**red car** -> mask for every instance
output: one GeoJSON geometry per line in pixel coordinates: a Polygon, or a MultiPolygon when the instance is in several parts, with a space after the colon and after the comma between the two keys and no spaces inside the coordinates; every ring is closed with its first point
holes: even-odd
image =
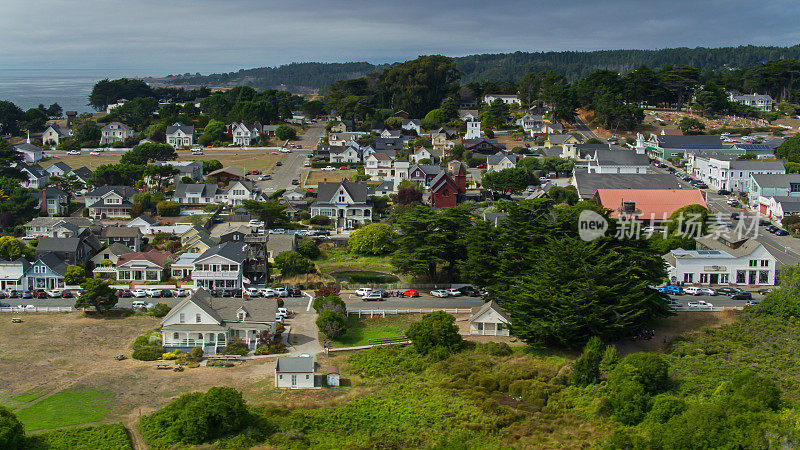
{"type": "Polygon", "coordinates": [[[487,167],[486,164],[479,164],[477,167],[477,168],[482,169],[487,167]]]}
{"type": "Polygon", "coordinates": [[[418,291],[414,289],[411,289],[404,291],[403,294],[404,297],[419,297],[420,295],[418,291]]]}
{"type": "Polygon", "coordinates": [[[339,167],[339,170],[348,170],[350,169],[346,166],[343,166],[339,167]]]}

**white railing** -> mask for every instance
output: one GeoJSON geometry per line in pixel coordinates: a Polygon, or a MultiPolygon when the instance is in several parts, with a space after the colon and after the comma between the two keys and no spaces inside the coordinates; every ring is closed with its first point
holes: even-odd
{"type": "Polygon", "coordinates": [[[169,347],[177,346],[178,347],[193,347],[200,346],[198,347],[212,346],[223,347],[227,345],[227,341],[205,341],[194,339],[173,339],[167,340],[163,343],[164,346],[169,347]]]}
{"type": "Polygon", "coordinates": [[[196,278],[222,279],[227,279],[234,280],[239,278],[239,271],[201,271],[193,270],[193,277],[196,278]]]}
{"type": "Polygon", "coordinates": [[[744,306],[724,306],[702,307],[693,307],[684,306],[680,307],[673,307],[672,310],[675,311],[682,311],[715,312],[729,310],[743,310],[744,306]]]}
{"type": "Polygon", "coordinates": [[[29,313],[39,313],[43,312],[48,313],[67,312],[82,311],[86,312],[86,308],[62,307],[38,307],[28,308],[16,306],[14,307],[0,307],[0,312],[16,313],[20,312],[29,313]]]}
{"type": "Polygon", "coordinates": [[[467,314],[473,311],[469,308],[462,309],[456,308],[420,308],[416,309],[394,309],[356,310],[350,310],[346,312],[349,314],[358,315],[359,318],[363,315],[368,315],[372,318],[375,314],[383,317],[387,314],[393,315],[398,314],[409,314],[420,313],[422,314],[437,311],[443,311],[450,314],[467,314]]]}

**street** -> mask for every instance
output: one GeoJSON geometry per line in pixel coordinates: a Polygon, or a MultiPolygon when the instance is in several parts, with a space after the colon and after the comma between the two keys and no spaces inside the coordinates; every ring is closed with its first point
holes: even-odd
{"type": "Polygon", "coordinates": [[[302,149],[292,149],[292,153],[286,153],[281,166],[276,168],[270,173],[272,178],[269,180],[257,182],[258,188],[269,195],[281,189],[285,189],[289,190],[298,186],[292,185],[292,180],[297,179],[299,182],[301,174],[305,170],[304,161],[309,160],[317,143],[325,130],[326,123],[313,123],[309,127],[305,134],[299,136],[299,140],[293,142],[302,146],[302,149]]]}

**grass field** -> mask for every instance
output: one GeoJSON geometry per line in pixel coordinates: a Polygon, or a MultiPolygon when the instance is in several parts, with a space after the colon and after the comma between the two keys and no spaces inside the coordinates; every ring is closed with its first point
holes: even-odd
{"type": "MultiPolygon", "coordinates": [[[[196,155],[183,151],[178,152],[178,160],[219,160],[225,166],[243,167],[249,170],[256,169],[264,171],[273,171],[276,161],[283,161],[283,154],[275,155],[265,151],[242,151],[238,149],[219,151],[209,151],[203,155],[196,155]]],[[[45,168],[59,161],[66,163],[73,168],[86,167],[93,170],[101,165],[118,163],[123,153],[107,151],[97,156],[90,155],[87,151],[79,155],[67,155],[62,152],[56,152],[53,157],[39,164],[45,168]]]]}
{"type": "Polygon", "coordinates": [[[333,171],[312,170],[309,173],[305,181],[305,185],[316,185],[321,182],[339,182],[345,178],[349,178],[356,174],[356,170],[337,170],[333,171]]]}
{"type": "Polygon", "coordinates": [[[402,336],[409,324],[418,319],[417,315],[391,315],[384,318],[372,318],[349,316],[347,322],[347,331],[342,337],[332,343],[334,347],[348,347],[368,345],[369,339],[402,336]]]}
{"type": "Polygon", "coordinates": [[[33,403],[29,406],[24,406],[14,412],[28,430],[35,430],[50,429],[85,423],[101,422],[111,409],[111,401],[114,395],[110,392],[92,389],[80,389],[64,391],[51,395],[33,403]]]}
{"type": "Polygon", "coordinates": [[[314,261],[318,269],[324,274],[329,274],[333,272],[345,270],[367,270],[394,273],[395,268],[391,265],[391,256],[362,256],[349,254],[346,248],[324,248],[320,257],[314,261]]]}

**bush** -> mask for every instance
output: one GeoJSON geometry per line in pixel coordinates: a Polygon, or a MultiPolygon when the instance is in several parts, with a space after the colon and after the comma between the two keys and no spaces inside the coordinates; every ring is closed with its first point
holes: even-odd
{"type": "Polygon", "coordinates": [[[455,319],[453,316],[442,311],[436,311],[424,315],[421,320],[410,325],[405,334],[411,340],[414,347],[419,353],[426,353],[430,352],[436,348],[441,348],[450,351],[458,350],[461,347],[463,340],[459,333],[458,328],[454,323],[455,319]]]}
{"type": "Polygon", "coordinates": [[[225,355],[237,355],[244,356],[248,354],[249,350],[246,345],[241,339],[236,337],[231,337],[226,345],[221,352],[225,355]]]}
{"type": "Polygon", "coordinates": [[[233,367],[234,365],[233,363],[228,361],[213,360],[206,363],[207,367],[233,367]]]}
{"type": "Polygon", "coordinates": [[[269,353],[272,354],[277,354],[286,353],[287,351],[286,345],[282,342],[276,342],[274,343],[269,345],[269,353]]]}
{"type": "Polygon", "coordinates": [[[0,448],[7,449],[13,449],[22,448],[25,439],[24,432],[24,427],[11,410],[4,406],[0,406],[0,448]]]}
{"type": "Polygon", "coordinates": [[[148,311],[148,314],[154,317],[161,318],[165,317],[171,309],[169,306],[163,303],[158,303],[148,311]]]}
{"type": "Polygon", "coordinates": [[[282,124],[277,127],[275,131],[275,135],[278,139],[283,140],[293,140],[297,138],[297,134],[294,128],[287,125],[282,124]]]}
{"type": "Polygon", "coordinates": [[[331,220],[328,216],[318,215],[314,216],[309,219],[309,223],[313,225],[326,226],[330,224],[331,220]]]}
{"type": "Polygon", "coordinates": [[[176,353],[172,352],[166,352],[161,355],[161,359],[166,360],[175,360],[177,357],[176,353]]]}
{"type": "Polygon", "coordinates": [[[351,233],[348,242],[348,251],[354,253],[368,255],[384,255],[392,253],[396,248],[397,233],[391,225],[378,223],[374,223],[365,226],[351,233]]]}
{"type": "MultiPolygon", "coordinates": [[[[340,314],[345,315],[346,313],[346,305],[344,301],[337,295],[329,295],[325,297],[316,297],[314,298],[312,306],[317,313],[320,313],[326,305],[337,306],[341,309],[340,314]]],[[[328,310],[334,310],[338,308],[329,307],[328,310]]]]}
{"type": "Polygon", "coordinates": [[[172,217],[180,215],[180,205],[176,202],[168,201],[164,200],[157,203],[156,210],[158,215],[164,217],[172,217]]]}
{"type": "Polygon", "coordinates": [[[317,259],[320,255],[320,251],[316,243],[312,239],[304,237],[297,243],[297,252],[306,257],[310,259],[317,259]]]}
{"type": "MultiPolygon", "coordinates": [[[[128,450],[132,448],[127,431],[121,423],[100,425],[85,427],[62,429],[34,435],[29,438],[27,448],[34,449],[65,450],[72,449],[91,449],[128,450]]],[[[14,448],[4,446],[0,443],[1,448],[14,448]]]]}
{"type": "Polygon", "coordinates": [[[605,346],[598,337],[592,337],[585,345],[582,353],[575,362],[573,366],[573,383],[579,386],[586,386],[598,382],[600,378],[600,372],[599,367],[605,351],[605,346]]]}
{"type": "Polygon", "coordinates": [[[145,440],[149,446],[156,448],[172,447],[181,444],[195,445],[212,442],[222,437],[234,434],[241,431],[253,422],[253,418],[248,410],[240,392],[229,387],[213,387],[206,393],[192,393],[184,395],[160,410],[140,419],[140,429],[145,440]]]}
{"type": "Polygon", "coordinates": [[[346,330],[346,324],[342,315],[334,311],[328,310],[322,312],[316,320],[316,324],[320,332],[324,333],[329,339],[335,339],[343,335],[346,330]]]}
{"type": "Polygon", "coordinates": [[[203,351],[202,347],[195,347],[190,350],[188,357],[188,360],[194,362],[198,362],[202,360],[204,355],[204,351],[203,351]]]}
{"type": "Polygon", "coordinates": [[[132,355],[133,359],[144,361],[154,361],[159,360],[164,353],[164,348],[160,346],[146,346],[135,349],[132,355]]]}
{"type": "Polygon", "coordinates": [[[502,342],[490,342],[479,346],[478,345],[478,349],[490,355],[495,356],[507,356],[512,355],[513,351],[510,346],[506,343],[502,342]]]}
{"type": "Polygon", "coordinates": [[[285,327],[283,324],[279,323],[277,325],[276,323],[275,333],[276,337],[280,335],[285,331],[285,327]]]}

